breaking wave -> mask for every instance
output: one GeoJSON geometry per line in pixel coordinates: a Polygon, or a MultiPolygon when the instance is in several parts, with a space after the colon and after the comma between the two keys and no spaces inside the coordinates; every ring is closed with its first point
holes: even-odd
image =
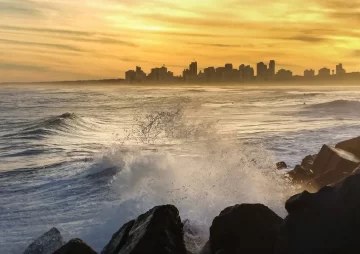
{"type": "Polygon", "coordinates": [[[360,101],[348,100],[336,100],[332,101],[324,103],[316,104],[308,106],[308,108],[314,109],[327,110],[335,110],[354,111],[359,111],[360,109],[360,101]]]}
{"type": "Polygon", "coordinates": [[[187,234],[185,232],[186,246],[193,252],[198,252],[208,237],[208,230],[214,217],[219,214],[221,210],[228,206],[240,203],[263,203],[274,209],[279,215],[285,215],[283,201],[290,195],[291,189],[290,185],[280,172],[275,169],[275,160],[272,154],[259,144],[255,145],[244,144],[230,136],[225,138],[216,134],[217,127],[215,123],[197,122],[187,116],[186,107],[172,110],[151,113],[137,123],[138,130],[130,133],[142,142],[143,146],[129,146],[126,141],[114,145],[95,158],[94,164],[86,170],[87,177],[108,177],[107,183],[110,187],[113,195],[119,200],[117,206],[111,205],[102,211],[99,220],[106,218],[111,218],[96,228],[84,234],[83,238],[91,244],[97,250],[101,250],[113,233],[123,224],[156,205],[172,203],[179,208],[182,219],[186,221],[187,234]],[[176,142],[179,149],[170,150],[166,147],[158,146],[153,149],[148,149],[147,144],[161,143],[169,141],[176,142]]]}
{"type": "Polygon", "coordinates": [[[44,138],[50,135],[61,133],[70,133],[73,131],[81,129],[82,130],[92,130],[93,124],[86,121],[82,118],[73,113],[67,113],[69,112],[56,116],[50,117],[36,121],[35,123],[31,123],[24,126],[17,132],[8,134],[3,136],[5,138],[35,139],[44,138]]]}
{"type": "Polygon", "coordinates": [[[328,102],[315,104],[304,107],[300,114],[304,114],[308,116],[321,117],[331,118],[335,117],[340,120],[349,117],[360,117],[360,101],[350,100],[336,100],[328,102]]]}

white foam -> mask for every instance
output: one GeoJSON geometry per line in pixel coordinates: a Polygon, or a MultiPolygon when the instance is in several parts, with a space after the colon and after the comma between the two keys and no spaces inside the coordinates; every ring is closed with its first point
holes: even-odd
{"type": "MultiPolygon", "coordinates": [[[[171,203],[178,207],[182,220],[188,219],[191,227],[195,228],[196,235],[186,237],[188,247],[193,251],[198,251],[208,237],[209,229],[213,219],[222,210],[228,206],[243,203],[262,203],[268,206],[281,216],[285,216],[284,202],[292,190],[286,179],[282,177],[281,172],[275,170],[275,161],[273,155],[260,145],[245,145],[229,136],[225,137],[216,135],[213,125],[206,123],[195,123],[186,118],[185,114],[180,114],[181,109],[161,114],[162,117],[149,117],[153,130],[136,132],[152,138],[151,143],[158,142],[181,141],[175,146],[179,149],[171,149],[160,146],[152,150],[144,149],[144,146],[128,148],[124,142],[120,145],[114,145],[103,157],[107,167],[111,164],[119,170],[111,181],[111,189],[118,197],[119,203],[110,205],[104,209],[100,219],[108,221],[83,237],[99,251],[108,242],[114,232],[118,230],[121,225],[156,205],[171,203]],[[191,135],[174,135],[174,133],[191,133],[191,135]],[[206,129],[198,126],[209,126],[207,134],[206,129]],[[148,135],[155,132],[156,136],[148,135]]],[[[149,126],[144,122],[139,126],[149,126]]]]}

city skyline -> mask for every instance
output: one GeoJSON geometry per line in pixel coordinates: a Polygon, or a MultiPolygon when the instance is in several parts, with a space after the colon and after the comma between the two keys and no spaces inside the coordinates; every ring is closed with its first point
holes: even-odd
{"type": "Polygon", "coordinates": [[[130,83],[169,82],[179,82],[196,83],[200,82],[204,83],[219,82],[252,82],[283,81],[328,79],[332,77],[341,78],[342,80],[353,79],[360,80],[360,72],[347,72],[342,63],[337,64],[334,68],[323,67],[316,71],[310,68],[303,71],[303,75],[296,75],[290,70],[282,68],[281,69],[277,69],[275,60],[270,60],[268,64],[259,61],[254,68],[251,65],[241,64],[236,68],[232,63],[227,63],[223,66],[217,67],[211,66],[201,69],[198,68],[198,62],[196,61],[191,62],[187,68],[183,70],[182,75],[176,75],[164,65],[161,67],[153,67],[148,74],[142,70],[141,66],[136,66],[135,70],[129,70],[125,72],[125,82],[130,83]]]}
{"type": "Polygon", "coordinates": [[[263,59],[277,59],[279,68],[290,69],[296,74],[300,74],[309,66],[317,70],[324,66],[333,66],[341,61],[350,72],[360,70],[359,17],[360,0],[346,2],[338,0],[285,0],[275,1],[223,0],[175,1],[157,0],[97,0],[79,1],[65,0],[2,0],[0,4],[0,13],[2,21],[0,28],[0,82],[23,81],[72,80],[99,79],[121,77],[130,66],[141,65],[144,70],[148,71],[154,66],[161,66],[165,63],[176,75],[180,75],[190,59],[200,62],[199,68],[210,66],[221,66],[227,62],[245,62],[253,66],[263,59]]]}

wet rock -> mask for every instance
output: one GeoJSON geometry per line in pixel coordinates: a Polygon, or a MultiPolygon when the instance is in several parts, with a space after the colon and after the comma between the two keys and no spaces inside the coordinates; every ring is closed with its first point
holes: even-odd
{"type": "Polygon", "coordinates": [[[288,165],[287,167],[287,164],[283,161],[276,163],[276,166],[278,170],[287,169],[288,165]]]}
{"type": "Polygon", "coordinates": [[[210,229],[210,244],[212,253],[227,253],[231,254],[250,253],[258,254],[263,253],[273,253],[279,228],[283,220],[266,206],[259,204],[242,204],[227,208],[220,213],[220,215],[215,218],[210,229]]]}
{"type": "Polygon", "coordinates": [[[179,213],[176,207],[171,205],[155,207],[146,213],[139,216],[136,220],[128,222],[119,231],[115,233],[110,241],[101,253],[104,254],[116,254],[120,253],[133,254],[148,253],[171,254],[187,254],[183,238],[183,225],[180,220],[179,213]]]}
{"type": "Polygon", "coordinates": [[[304,168],[300,165],[296,165],[294,169],[288,173],[288,174],[292,180],[296,183],[302,183],[310,181],[313,177],[314,179],[314,175],[313,171],[304,168]]]}
{"type": "Polygon", "coordinates": [[[316,185],[320,188],[340,180],[349,175],[355,170],[360,163],[360,159],[354,155],[346,151],[325,145],[324,145],[317,156],[314,162],[312,169],[316,177],[313,180],[314,185],[316,185]]]}
{"type": "Polygon", "coordinates": [[[34,241],[32,244],[30,244],[24,252],[24,254],[51,254],[62,246],[64,243],[63,237],[61,235],[60,231],[56,228],[52,228],[34,241]]]}
{"type": "Polygon", "coordinates": [[[306,192],[291,197],[286,203],[286,208],[289,214],[284,222],[276,249],[275,254],[298,254],[306,253],[329,254],[347,254],[360,252],[360,243],[358,239],[358,235],[360,226],[360,174],[353,174],[333,187],[327,186],[313,194],[306,192]]]}
{"type": "Polygon", "coordinates": [[[313,163],[316,157],[316,155],[308,155],[302,160],[301,165],[296,165],[294,169],[288,172],[288,176],[292,179],[293,182],[299,184],[303,184],[308,182],[313,178],[316,176],[312,170],[313,163]]]}
{"type": "Polygon", "coordinates": [[[335,147],[346,151],[351,153],[360,158],[360,137],[358,137],[338,143],[335,147]]]}
{"type": "Polygon", "coordinates": [[[54,254],[97,254],[93,249],[80,239],[73,239],[69,241],[69,242],[53,253],[54,254]]]}
{"type": "Polygon", "coordinates": [[[305,170],[311,170],[314,162],[316,158],[317,155],[309,155],[307,156],[302,160],[301,165],[305,170]]]}

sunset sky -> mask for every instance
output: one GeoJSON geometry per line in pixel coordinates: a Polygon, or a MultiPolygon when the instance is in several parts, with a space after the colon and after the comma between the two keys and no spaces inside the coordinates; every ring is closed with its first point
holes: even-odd
{"type": "Polygon", "coordinates": [[[153,67],[159,67],[164,64],[176,74],[180,74],[190,61],[197,60],[200,69],[209,66],[222,66],[228,62],[233,63],[237,68],[241,63],[253,65],[260,61],[268,62],[273,59],[277,61],[277,69],[282,68],[291,69],[296,74],[302,74],[305,68],[318,69],[325,66],[334,69],[335,64],[342,62],[347,71],[360,71],[360,0],[347,1],[339,0],[201,0],[174,0],[170,1],[158,0],[0,0],[0,82],[91,79],[124,77],[124,72],[139,65],[147,72],[153,67]]]}

